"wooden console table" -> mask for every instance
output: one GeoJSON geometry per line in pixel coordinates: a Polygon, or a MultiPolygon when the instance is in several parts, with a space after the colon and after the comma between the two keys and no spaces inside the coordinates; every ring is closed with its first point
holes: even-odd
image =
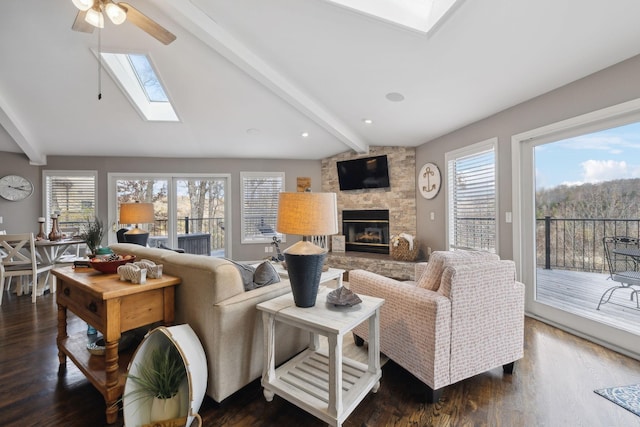
{"type": "Polygon", "coordinates": [[[131,357],[130,353],[118,354],[118,345],[122,332],[158,322],[168,326],[174,322],[175,288],[181,279],[164,274],[161,279],[147,279],[146,284],[133,284],[120,280],[116,274],[102,274],[90,268],[75,268],[69,267],[55,268],[52,272],[58,279],[57,303],[58,307],[58,334],[57,339],[59,362],[64,365],[68,356],[104,397],[106,405],[106,422],[112,425],[117,419],[118,413],[117,400],[123,393],[126,370],[131,357]],[[85,331],[72,336],[67,335],[67,309],[71,311],[102,333],[105,340],[105,356],[91,355],[86,348],[87,336],[85,331]]]}
{"type": "Polygon", "coordinates": [[[263,312],[264,342],[264,363],[262,383],[266,400],[271,401],[276,394],[311,414],[335,427],[340,427],[347,417],[370,391],[377,392],[380,384],[381,372],[379,349],[379,315],[384,299],[369,296],[359,295],[363,303],[353,307],[336,307],[325,302],[329,290],[325,287],[319,291],[315,307],[303,308],[295,306],[291,293],[258,304],[257,308],[263,312]],[[275,364],[275,332],[276,322],[282,322],[310,332],[310,344],[308,349],[276,369],[275,364]],[[343,358],[342,351],[343,336],[356,326],[368,320],[369,334],[368,363],[364,364],[347,358],[343,358]],[[319,334],[328,337],[328,352],[319,351],[319,334]]]}

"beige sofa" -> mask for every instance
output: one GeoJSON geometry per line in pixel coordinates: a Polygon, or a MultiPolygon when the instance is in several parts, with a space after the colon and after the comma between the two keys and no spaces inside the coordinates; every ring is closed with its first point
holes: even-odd
{"type": "MultiPolygon", "coordinates": [[[[139,259],[147,259],[163,266],[163,273],[179,277],[183,280],[176,290],[176,324],[189,324],[200,339],[207,357],[208,373],[207,394],[218,403],[250,382],[261,376],[263,363],[263,336],[262,319],[255,305],[291,291],[288,280],[246,292],[238,269],[229,261],[208,256],[177,253],[170,250],[144,247],[127,243],[118,243],[109,246],[116,254],[133,254],[139,259]]],[[[309,338],[300,330],[279,324],[276,330],[276,363],[281,363],[306,347],[309,338]]]]}
{"type": "MultiPolygon", "coordinates": [[[[457,251],[453,252],[434,252],[427,263],[416,264],[416,281],[401,282],[363,270],[349,271],[349,287],[353,292],[384,298],[385,302],[381,309],[380,331],[381,351],[428,386],[426,397],[428,401],[437,401],[441,396],[443,387],[497,367],[502,367],[506,373],[512,373],[514,362],[523,356],[524,324],[524,285],[516,281],[514,261],[502,260],[496,255],[484,252],[457,251]]],[[[368,339],[368,327],[363,324],[354,329],[357,344],[360,338],[368,339]]]]}

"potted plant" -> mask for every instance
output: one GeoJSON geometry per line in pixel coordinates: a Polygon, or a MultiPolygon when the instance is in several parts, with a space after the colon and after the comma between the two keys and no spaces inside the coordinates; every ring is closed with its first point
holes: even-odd
{"type": "Polygon", "coordinates": [[[103,238],[104,232],[104,226],[102,221],[97,217],[92,220],[88,219],[84,229],[81,233],[80,236],[85,242],[91,255],[95,255],[97,250],[100,246],[103,238]]]}
{"type": "Polygon", "coordinates": [[[186,380],[186,369],[180,353],[174,345],[170,344],[153,349],[143,363],[136,363],[136,374],[129,373],[127,377],[137,386],[124,397],[132,396],[132,402],[152,399],[150,419],[152,422],[178,418],[180,414],[180,397],[179,390],[182,382],[186,380]]]}

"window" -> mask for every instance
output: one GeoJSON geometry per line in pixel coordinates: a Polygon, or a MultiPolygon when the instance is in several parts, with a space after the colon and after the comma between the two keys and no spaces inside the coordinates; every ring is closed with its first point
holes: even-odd
{"type": "Polygon", "coordinates": [[[109,183],[109,216],[113,219],[114,227],[109,236],[110,243],[118,239],[114,231],[120,227],[128,228],[131,224],[118,224],[120,204],[135,201],[154,203],[154,222],[149,224],[139,224],[139,228],[146,229],[150,234],[147,245],[151,247],[166,246],[183,249],[187,253],[225,257],[232,257],[226,230],[231,230],[231,219],[229,214],[227,194],[229,178],[227,174],[154,174],[141,173],[135,174],[109,173],[108,177],[109,183]]]}
{"type": "Polygon", "coordinates": [[[497,232],[496,214],[497,208],[496,173],[496,149],[497,139],[493,138],[453,152],[446,153],[447,177],[448,188],[447,195],[447,217],[448,245],[449,249],[472,249],[496,252],[497,232]]]}
{"type": "Polygon", "coordinates": [[[50,229],[50,219],[52,215],[58,214],[60,228],[78,228],[96,216],[96,195],[97,171],[44,171],[43,176],[45,192],[45,216],[47,221],[46,230],[50,229]]]}
{"type": "Polygon", "coordinates": [[[284,190],[284,172],[271,173],[265,172],[241,172],[241,223],[242,243],[260,243],[271,242],[274,236],[282,238],[276,231],[276,227],[279,193],[284,190]]]}
{"type": "Polygon", "coordinates": [[[366,0],[326,0],[328,1],[353,10],[405,27],[425,33],[427,33],[441,21],[456,5],[461,3],[461,0],[380,0],[376,1],[366,0]]]}
{"type": "Polygon", "coordinates": [[[162,84],[150,61],[148,56],[139,54],[126,54],[101,52],[100,54],[113,78],[144,118],[150,121],[179,121],[170,101],[162,84]]]}

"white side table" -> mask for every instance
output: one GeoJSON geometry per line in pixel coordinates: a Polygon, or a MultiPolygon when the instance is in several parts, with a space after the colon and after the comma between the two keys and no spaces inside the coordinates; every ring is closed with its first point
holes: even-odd
{"type": "Polygon", "coordinates": [[[264,338],[265,345],[262,384],[266,400],[271,401],[276,394],[332,426],[340,426],[371,389],[375,393],[379,388],[381,376],[379,349],[379,313],[384,300],[379,298],[359,295],[363,303],[353,307],[337,307],[326,303],[326,297],[330,290],[324,287],[319,290],[316,306],[308,308],[302,308],[295,305],[292,294],[287,294],[271,300],[258,304],[257,308],[263,312],[264,338]],[[275,332],[276,322],[282,322],[310,332],[310,344],[308,349],[275,370],[275,332]],[[369,320],[368,365],[343,357],[342,352],[343,337],[357,325],[369,320]],[[319,334],[328,338],[328,351],[324,352],[319,349],[319,334]]]}

